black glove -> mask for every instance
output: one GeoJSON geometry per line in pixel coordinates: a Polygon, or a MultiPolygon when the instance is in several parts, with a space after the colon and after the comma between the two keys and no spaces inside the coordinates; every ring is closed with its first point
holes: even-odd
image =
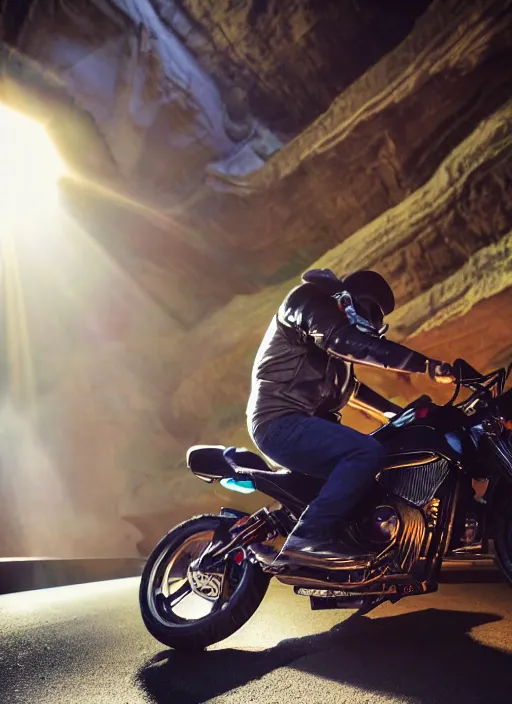
{"type": "Polygon", "coordinates": [[[431,379],[438,383],[447,384],[455,382],[456,378],[452,366],[448,363],[437,360],[428,360],[428,373],[431,379]]]}

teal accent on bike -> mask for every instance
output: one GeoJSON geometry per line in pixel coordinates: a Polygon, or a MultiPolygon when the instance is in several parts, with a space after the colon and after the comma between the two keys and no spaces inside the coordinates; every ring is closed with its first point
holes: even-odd
{"type": "Polygon", "coordinates": [[[220,481],[221,486],[229,490],[245,494],[253,493],[256,489],[252,481],[248,480],[236,480],[232,478],[225,478],[220,481]]]}

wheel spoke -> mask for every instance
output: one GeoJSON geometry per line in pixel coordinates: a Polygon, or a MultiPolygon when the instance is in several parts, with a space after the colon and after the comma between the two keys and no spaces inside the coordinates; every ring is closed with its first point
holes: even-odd
{"type": "Polygon", "coordinates": [[[187,577],[176,577],[172,579],[169,579],[167,584],[168,588],[169,596],[172,596],[173,592],[171,592],[171,589],[180,583],[188,583],[188,581],[187,577]]]}
{"type": "Polygon", "coordinates": [[[228,600],[223,598],[223,595],[221,594],[218,599],[214,602],[213,601],[212,606],[211,613],[212,613],[216,612],[222,609],[222,607],[226,604],[228,600]]]}
{"type": "Polygon", "coordinates": [[[171,608],[173,608],[179,604],[182,600],[192,592],[192,589],[187,579],[180,587],[168,597],[170,604],[171,608]]]}

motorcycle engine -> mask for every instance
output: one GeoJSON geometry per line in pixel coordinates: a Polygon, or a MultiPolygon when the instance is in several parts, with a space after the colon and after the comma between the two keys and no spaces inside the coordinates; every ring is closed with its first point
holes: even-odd
{"type": "Polygon", "coordinates": [[[407,503],[396,497],[391,497],[388,503],[381,503],[367,513],[365,518],[357,522],[355,529],[351,531],[354,539],[362,546],[382,553],[393,541],[397,540],[394,555],[395,565],[407,573],[419,558],[426,531],[426,521],[423,511],[407,503]]]}
{"type": "Polygon", "coordinates": [[[376,507],[371,514],[358,523],[358,531],[364,542],[381,545],[391,542],[396,537],[400,524],[400,520],[397,512],[392,506],[386,505],[382,505],[376,507]]]}

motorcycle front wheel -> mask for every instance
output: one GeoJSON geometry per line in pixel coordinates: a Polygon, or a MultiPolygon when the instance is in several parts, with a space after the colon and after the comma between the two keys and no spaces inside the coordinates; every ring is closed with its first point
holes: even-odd
{"type": "Polygon", "coordinates": [[[210,542],[216,529],[224,522],[233,523],[233,519],[221,516],[205,515],[184,522],[169,532],[159,543],[149,557],[142,574],[139,595],[141,613],[145,626],[152,636],[165,645],[177,649],[202,649],[231,635],[247,622],[258,608],[266,593],[270,578],[241,551],[226,561],[225,569],[216,574],[195,574],[190,572],[189,567],[210,542]]]}

